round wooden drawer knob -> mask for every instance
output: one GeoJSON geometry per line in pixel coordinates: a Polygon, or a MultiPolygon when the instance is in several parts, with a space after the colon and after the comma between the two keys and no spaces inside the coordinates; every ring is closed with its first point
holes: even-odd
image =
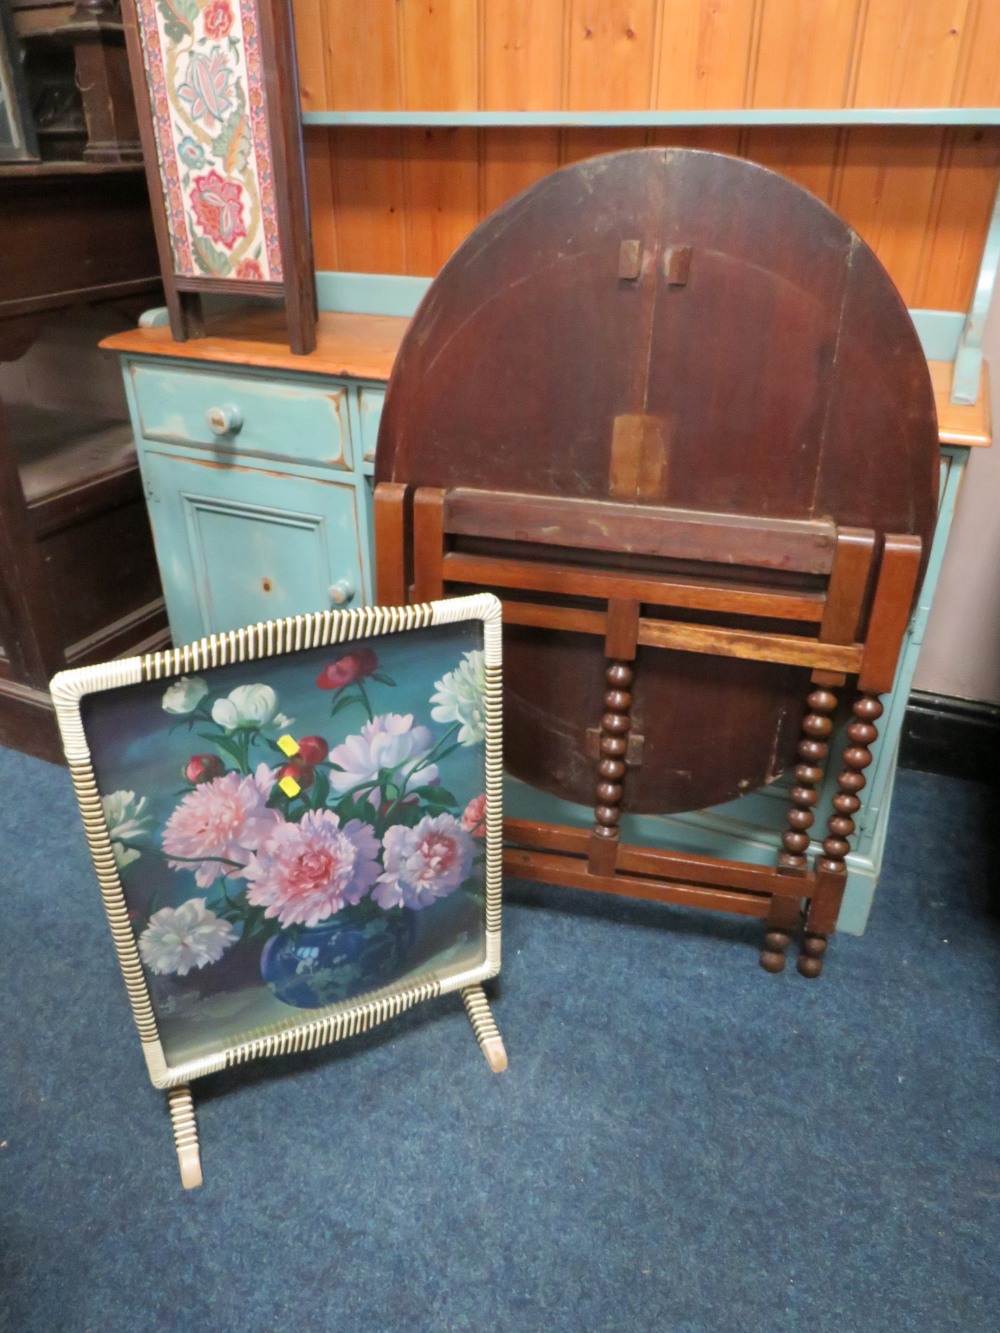
{"type": "Polygon", "coordinates": [[[243,424],[243,415],[240,409],[235,405],[211,406],[206,413],[206,421],[211,431],[217,436],[234,435],[239,432],[243,424]]]}
{"type": "Polygon", "coordinates": [[[331,602],[338,606],[348,604],[355,597],[355,589],[352,583],[346,579],[341,579],[329,587],[328,594],[331,602]]]}

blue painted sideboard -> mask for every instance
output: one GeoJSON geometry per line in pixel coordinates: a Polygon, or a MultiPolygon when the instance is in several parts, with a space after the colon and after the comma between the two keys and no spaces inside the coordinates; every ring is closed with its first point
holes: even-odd
{"type": "Polygon", "coordinates": [[[175,344],[164,327],[145,328],[110,339],[104,345],[119,349],[172,636],[179,643],[260,620],[324,608],[366,604],[373,596],[371,477],[385,385],[404,319],[349,317],[327,317],[324,346],[310,357],[293,357],[280,346],[250,362],[241,359],[253,344],[217,339],[175,344]]]}
{"type": "MultiPolygon", "coordinates": [[[[176,344],[154,311],[144,327],[104,342],[120,355],[173,639],[177,644],[259,620],[369,601],[373,594],[371,487],[379,419],[392,361],[407,320],[391,316],[322,314],[317,351],[306,357],[292,355],[264,316],[251,317],[205,339],[176,344]]],[[[881,866],[901,724],[969,450],[990,442],[985,394],[977,407],[949,403],[952,366],[932,361],[942,443],[940,512],[930,562],[883,719],[853,852],[848,857],[848,887],[837,929],[858,934],[865,928],[881,866]]],[[[666,817],[627,817],[621,825],[627,840],[772,865],[785,827],[788,783],[780,781],[736,801],[704,811],[666,817]]],[[[505,788],[505,814],[591,826],[591,809],[566,805],[511,780],[505,788]]],[[[834,754],[815,827],[824,828],[839,769],[834,754]]]]}

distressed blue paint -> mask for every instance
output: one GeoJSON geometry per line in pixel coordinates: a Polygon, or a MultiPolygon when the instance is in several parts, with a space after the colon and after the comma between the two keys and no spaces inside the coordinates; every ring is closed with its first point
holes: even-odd
{"type": "Polygon", "coordinates": [[[179,643],[256,620],[330,607],[329,587],[345,580],[355,591],[353,606],[372,600],[371,494],[362,452],[376,422],[384,385],[274,372],[263,380],[258,372],[229,367],[209,368],[175,359],[123,356],[126,388],[173,639],[179,643]],[[205,414],[210,406],[237,406],[245,420],[240,432],[219,438],[208,428],[205,414]],[[362,395],[372,394],[362,424],[362,395]]]}
{"type": "Polygon", "coordinates": [[[156,328],[169,326],[169,313],[167,307],[163,306],[149,309],[141,314],[138,323],[140,328],[156,328]]]}
{"type": "Polygon", "coordinates": [[[301,118],[306,126],[358,126],[522,128],[541,127],[583,127],[610,128],[746,126],[854,126],[877,125],[902,126],[967,126],[1000,124],[1000,108],[931,108],[769,109],[590,111],[583,110],[495,111],[474,110],[424,111],[326,110],[305,112],[301,118]]]}
{"type": "Polygon", "coordinates": [[[374,468],[378,432],[385,398],[385,390],[384,386],[364,385],[359,387],[358,402],[360,436],[363,470],[370,474],[374,468]]]}
{"type": "Polygon", "coordinates": [[[228,467],[207,467],[191,457],[148,449],[145,460],[148,502],[160,552],[165,596],[172,632],[179,643],[260,620],[329,608],[329,586],[344,579],[356,590],[355,603],[364,601],[357,489],[351,481],[274,474],[241,464],[237,480],[228,467]]]}
{"type": "Polygon", "coordinates": [[[414,313],[430,284],[430,278],[391,274],[376,274],[330,271],[317,271],[316,278],[318,303],[320,311],[345,311],[358,313],[409,317],[414,313]]]}
{"type": "Polygon", "coordinates": [[[911,309],[909,312],[918,334],[924,354],[928,360],[943,361],[954,361],[958,350],[960,338],[965,322],[965,316],[960,312],[935,310],[911,309]]]}
{"type": "Polygon", "coordinates": [[[207,449],[219,458],[240,457],[266,458],[351,471],[353,463],[347,387],[341,384],[326,384],[314,377],[272,377],[265,381],[234,369],[217,370],[135,360],[129,370],[136,409],[137,434],[147,440],[207,449]],[[218,409],[234,410],[243,422],[237,431],[218,436],[208,424],[208,412],[218,409]]]}
{"type": "Polygon", "coordinates": [[[998,187],[977,279],[976,287],[955,360],[951,402],[961,404],[976,403],[979,391],[984,331],[1000,260],[1000,189],[998,187]]]}
{"type": "Polygon", "coordinates": [[[242,466],[236,488],[229,468],[207,467],[190,457],[149,450],[145,459],[148,502],[159,548],[169,553],[164,575],[164,594],[173,636],[181,643],[257,621],[330,607],[328,588],[344,579],[356,589],[355,603],[363,601],[357,491],[349,481],[318,480],[313,477],[281,476],[242,466]]]}
{"type": "MultiPolygon", "coordinates": [[[[412,317],[432,279],[389,274],[319,271],[316,276],[320,310],[330,312],[347,312],[412,317]]],[[[925,354],[931,360],[954,360],[966,317],[961,311],[910,310],[925,354]]]]}

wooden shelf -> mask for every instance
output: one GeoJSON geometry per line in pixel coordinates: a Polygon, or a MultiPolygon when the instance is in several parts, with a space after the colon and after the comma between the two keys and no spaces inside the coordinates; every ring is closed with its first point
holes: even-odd
{"type": "Polygon", "coordinates": [[[60,492],[80,486],[137,465],[134,438],[129,420],[110,420],[97,414],[45,408],[32,405],[5,404],[5,416],[26,502],[32,506],[60,492]]]}

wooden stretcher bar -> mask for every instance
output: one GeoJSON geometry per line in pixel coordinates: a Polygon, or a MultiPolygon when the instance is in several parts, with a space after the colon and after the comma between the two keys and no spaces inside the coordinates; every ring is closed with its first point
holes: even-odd
{"type": "Polygon", "coordinates": [[[828,576],[834,562],[837,530],[833,521],[767,518],[595,500],[457,488],[446,491],[444,523],[449,533],[549,545],[729,565],[743,565],[828,576]]]}

